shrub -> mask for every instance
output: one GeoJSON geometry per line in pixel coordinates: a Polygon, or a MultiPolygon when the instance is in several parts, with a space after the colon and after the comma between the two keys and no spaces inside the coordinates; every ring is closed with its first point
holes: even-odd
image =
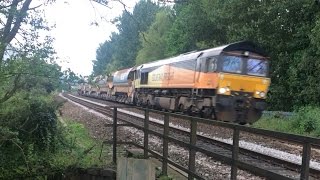
{"type": "Polygon", "coordinates": [[[319,107],[305,106],[307,107],[302,107],[297,110],[291,118],[290,118],[292,122],[291,124],[292,128],[296,133],[310,135],[314,135],[319,136],[320,128],[320,109],[319,107]]]}
{"type": "Polygon", "coordinates": [[[6,102],[0,105],[0,172],[0,179],[4,178],[11,179],[20,175],[28,175],[33,173],[33,167],[42,167],[47,160],[46,158],[46,154],[55,151],[57,142],[57,125],[56,108],[55,104],[50,96],[42,94],[29,92],[20,92],[6,102]]]}
{"type": "Polygon", "coordinates": [[[271,116],[265,116],[263,117],[258,121],[253,124],[254,127],[266,129],[283,132],[288,133],[292,133],[302,135],[307,135],[316,137],[320,137],[320,107],[307,106],[305,107],[301,107],[296,110],[291,117],[271,116]]]}

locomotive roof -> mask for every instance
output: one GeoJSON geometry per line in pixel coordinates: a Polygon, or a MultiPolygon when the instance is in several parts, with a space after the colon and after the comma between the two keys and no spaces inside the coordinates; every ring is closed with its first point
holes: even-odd
{"type": "Polygon", "coordinates": [[[180,61],[196,59],[201,56],[207,57],[210,56],[215,56],[221,54],[222,52],[237,51],[246,51],[253,52],[259,54],[263,56],[267,56],[267,53],[262,49],[252,42],[250,41],[241,41],[239,42],[238,42],[226,45],[199,51],[193,51],[178,55],[179,56],[172,57],[165,59],[143,64],[142,65],[137,67],[136,69],[142,69],[168,64],[174,62],[178,62],[180,61]]]}
{"type": "Polygon", "coordinates": [[[113,73],[113,83],[116,84],[123,84],[128,82],[128,78],[129,74],[132,69],[133,68],[127,68],[129,69],[124,69],[117,71],[113,73]]]}

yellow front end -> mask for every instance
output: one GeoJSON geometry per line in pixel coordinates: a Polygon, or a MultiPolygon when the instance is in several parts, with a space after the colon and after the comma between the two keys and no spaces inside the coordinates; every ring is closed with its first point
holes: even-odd
{"type": "Polygon", "coordinates": [[[218,78],[218,90],[217,94],[226,95],[231,95],[232,90],[233,91],[238,92],[244,92],[253,93],[253,97],[256,98],[261,99],[265,99],[267,94],[270,83],[270,78],[262,77],[251,76],[235,74],[221,73],[219,73],[218,78]]]}
{"type": "Polygon", "coordinates": [[[266,107],[265,101],[269,87],[270,83],[270,78],[264,77],[243,75],[239,74],[219,73],[218,77],[217,98],[217,105],[216,109],[217,111],[218,119],[224,121],[231,121],[241,123],[252,123],[258,120],[261,116],[262,112],[266,107]]]}

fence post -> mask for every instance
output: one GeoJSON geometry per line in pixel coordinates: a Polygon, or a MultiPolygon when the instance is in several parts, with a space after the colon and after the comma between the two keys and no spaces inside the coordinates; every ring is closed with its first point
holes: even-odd
{"type": "Polygon", "coordinates": [[[116,152],[117,153],[116,149],[117,145],[117,107],[114,107],[113,112],[113,163],[116,164],[117,160],[117,156],[116,152]]]}
{"type": "Polygon", "coordinates": [[[231,180],[236,180],[237,178],[237,165],[239,150],[239,129],[236,127],[235,126],[233,133],[233,140],[232,153],[232,157],[231,174],[231,180]]]}
{"type": "MultiPolygon", "coordinates": [[[[196,135],[197,129],[197,121],[193,120],[191,120],[190,127],[191,125],[190,130],[190,145],[194,146],[196,145],[197,133],[196,135]]],[[[192,148],[194,147],[190,147],[189,152],[189,169],[190,171],[195,172],[195,161],[196,151],[192,148]]],[[[190,174],[188,174],[188,180],[192,180],[195,178],[190,174]]]]}
{"type": "Polygon", "coordinates": [[[148,134],[149,126],[149,110],[147,109],[145,109],[145,113],[144,126],[144,158],[148,158],[148,136],[149,132],[148,134]]]}
{"type": "Polygon", "coordinates": [[[305,142],[307,143],[304,143],[303,147],[302,162],[300,178],[302,180],[308,180],[309,178],[309,168],[311,152],[311,146],[310,142],[305,142]]]}
{"type": "Polygon", "coordinates": [[[163,136],[164,134],[163,141],[163,156],[162,169],[162,173],[163,175],[167,175],[168,157],[168,140],[167,136],[169,136],[169,115],[166,113],[165,112],[164,119],[164,127],[163,136]]]}

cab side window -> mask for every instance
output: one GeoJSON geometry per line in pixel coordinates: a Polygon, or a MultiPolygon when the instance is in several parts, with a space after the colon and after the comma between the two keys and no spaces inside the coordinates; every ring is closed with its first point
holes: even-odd
{"type": "Polygon", "coordinates": [[[217,69],[217,59],[214,57],[209,57],[208,59],[207,57],[206,63],[207,67],[206,65],[207,69],[207,72],[215,72],[217,69]]]}
{"type": "Polygon", "coordinates": [[[148,72],[143,72],[145,73],[141,73],[141,77],[140,84],[148,84],[148,72]]]}

